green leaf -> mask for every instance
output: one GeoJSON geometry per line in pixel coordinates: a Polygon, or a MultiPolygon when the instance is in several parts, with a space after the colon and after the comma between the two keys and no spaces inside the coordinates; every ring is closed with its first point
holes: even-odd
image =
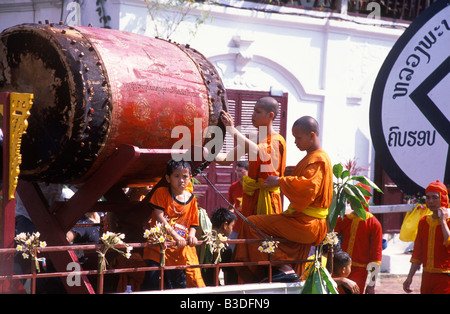
{"type": "Polygon", "coordinates": [[[337,206],[337,210],[339,211],[339,214],[342,218],[345,214],[346,204],[346,194],[341,190],[340,194],[339,195],[337,206]]]}
{"type": "Polygon", "coordinates": [[[321,267],[319,271],[321,272],[323,279],[328,290],[331,294],[338,294],[338,292],[336,289],[335,281],[334,281],[329,273],[325,268],[321,267]]]}
{"type": "Polygon", "coordinates": [[[323,294],[325,293],[325,289],[324,289],[322,277],[319,270],[318,272],[317,268],[316,271],[314,275],[314,288],[316,294],[323,294]]]}
{"type": "MultiPolygon", "coordinates": [[[[348,187],[353,191],[355,195],[363,204],[363,206],[364,206],[368,207],[369,205],[366,200],[365,197],[364,193],[359,189],[359,186],[349,184],[348,187]]],[[[366,191],[368,191],[363,188],[362,189],[366,191]]]]}
{"type": "Polygon", "coordinates": [[[337,204],[337,196],[335,192],[334,191],[332,201],[328,210],[328,215],[327,217],[329,225],[331,230],[333,230],[336,224],[339,212],[336,210],[337,204]]]}
{"type": "Polygon", "coordinates": [[[338,196],[338,201],[336,210],[338,211],[338,215],[341,217],[343,217],[345,216],[346,204],[346,194],[341,190],[340,194],[338,196]]]}
{"type": "MultiPolygon", "coordinates": [[[[327,290],[327,283],[325,279],[322,275],[323,271],[321,273],[320,268],[316,267],[317,263],[316,265],[317,260],[315,262],[311,263],[311,264],[308,271],[309,271],[308,277],[306,279],[304,285],[302,289],[301,294],[323,294],[328,293],[327,290]]],[[[317,250],[316,253],[317,254],[317,250]]]]}
{"type": "Polygon", "coordinates": [[[349,194],[346,194],[347,199],[350,203],[352,207],[356,214],[364,220],[366,220],[366,212],[361,202],[352,192],[353,195],[349,194]]]}
{"type": "MultiPolygon", "coordinates": [[[[364,208],[365,207],[360,206],[359,207],[355,207],[353,208],[355,212],[359,217],[365,221],[366,221],[366,212],[364,208]]],[[[359,204],[361,204],[360,202],[359,204]]]]}
{"type": "Polygon", "coordinates": [[[316,270],[314,266],[313,264],[310,272],[305,281],[301,294],[313,294],[314,284],[314,273],[316,270]]]}
{"type": "Polygon", "coordinates": [[[367,190],[363,187],[358,185],[353,185],[365,196],[367,196],[372,197],[373,195],[372,193],[367,190]]]}
{"type": "Polygon", "coordinates": [[[348,170],[346,170],[342,172],[341,177],[343,179],[344,179],[350,175],[350,171],[348,170]]]}
{"type": "Polygon", "coordinates": [[[344,217],[345,215],[346,203],[346,196],[344,192],[342,187],[336,191],[338,193],[334,193],[332,202],[329,209],[328,219],[329,221],[330,230],[333,230],[337,222],[338,217],[344,217]]]}
{"type": "Polygon", "coordinates": [[[356,197],[356,196],[352,190],[351,190],[349,186],[351,185],[349,184],[344,184],[343,189],[343,190],[347,196],[351,196],[356,197]]]}
{"type": "Polygon", "coordinates": [[[343,168],[343,167],[340,163],[333,165],[333,173],[336,178],[340,178],[342,174],[343,168]]]}
{"type": "Polygon", "coordinates": [[[372,181],[368,178],[364,176],[354,176],[350,178],[350,180],[354,180],[369,186],[375,189],[379,192],[383,193],[379,187],[372,181]]]}

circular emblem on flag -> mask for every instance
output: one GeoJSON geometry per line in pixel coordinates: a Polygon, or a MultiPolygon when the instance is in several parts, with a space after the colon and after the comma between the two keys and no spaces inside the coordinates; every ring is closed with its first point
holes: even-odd
{"type": "Polygon", "coordinates": [[[372,141],[381,164],[384,170],[403,192],[413,194],[423,191],[429,183],[438,179],[446,184],[450,183],[450,75],[450,0],[436,1],[412,23],[394,45],[381,68],[373,87],[370,110],[370,125],[372,141]]]}

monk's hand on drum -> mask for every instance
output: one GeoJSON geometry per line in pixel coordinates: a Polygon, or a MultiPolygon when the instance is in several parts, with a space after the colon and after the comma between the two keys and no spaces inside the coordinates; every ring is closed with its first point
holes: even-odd
{"type": "Polygon", "coordinates": [[[222,110],[220,116],[221,120],[225,126],[229,126],[233,127],[234,125],[233,119],[230,114],[222,110]]]}
{"type": "Polygon", "coordinates": [[[279,178],[280,177],[272,175],[265,179],[263,186],[266,187],[275,187],[279,186],[279,178]]]}

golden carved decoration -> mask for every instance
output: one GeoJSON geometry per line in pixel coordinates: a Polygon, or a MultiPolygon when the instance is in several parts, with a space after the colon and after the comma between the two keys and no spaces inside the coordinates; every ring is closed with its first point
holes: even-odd
{"type": "Polygon", "coordinates": [[[21,93],[10,93],[10,120],[9,141],[10,139],[9,152],[10,157],[9,164],[9,189],[8,193],[9,199],[13,199],[15,191],[17,186],[19,173],[20,173],[20,166],[22,159],[20,151],[22,135],[25,133],[28,126],[28,122],[27,120],[30,115],[30,110],[32,106],[33,94],[21,93]]]}

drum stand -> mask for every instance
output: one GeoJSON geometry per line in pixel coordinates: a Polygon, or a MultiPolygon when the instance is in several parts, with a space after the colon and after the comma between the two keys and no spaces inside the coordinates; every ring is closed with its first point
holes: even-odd
{"type": "MultiPolygon", "coordinates": [[[[167,149],[142,149],[129,145],[121,145],[79,189],[70,199],[64,202],[56,202],[50,208],[36,183],[19,180],[17,191],[37,230],[41,233],[41,237],[46,240],[48,245],[55,246],[69,245],[66,239],[66,232],[88,211],[101,211],[118,212],[131,211],[138,203],[129,200],[117,183],[140,168],[149,166],[150,162],[157,160],[170,160],[174,151],[167,149]],[[97,202],[103,195],[107,201],[97,202]]],[[[57,271],[67,271],[68,263],[79,262],[73,250],[68,251],[55,252],[48,255],[57,271]]],[[[84,275],[79,286],[70,286],[65,283],[67,291],[71,293],[94,293],[94,289],[84,275]]],[[[139,213],[142,219],[150,219],[151,209],[146,213],[139,213]]],[[[161,169],[163,174],[165,169],[161,169]]]]}
{"type": "MultiPolygon", "coordinates": [[[[3,200],[0,215],[0,248],[11,248],[15,246],[14,240],[15,234],[15,210],[14,187],[9,187],[17,182],[16,190],[26,209],[36,229],[41,235],[40,239],[47,242],[47,246],[70,246],[66,238],[66,234],[85,213],[92,211],[127,213],[123,216],[128,223],[148,221],[151,215],[151,210],[146,206],[138,206],[141,202],[131,201],[121,189],[124,185],[137,174],[146,172],[144,170],[154,166],[156,162],[166,162],[176,155],[185,154],[187,150],[159,149],[145,149],[130,145],[120,145],[79,188],[75,194],[67,201],[57,202],[49,206],[37,182],[31,182],[19,179],[11,180],[10,163],[10,144],[9,140],[10,132],[9,107],[11,93],[0,93],[0,105],[4,104],[3,129],[4,136],[3,163],[3,200]],[[106,201],[99,202],[100,197],[104,197],[106,201]]],[[[64,272],[71,271],[69,263],[79,263],[74,251],[69,249],[56,252],[47,252],[48,256],[57,272],[64,272]]],[[[69,285],[65,277],[61,278],[68,293],[96,293],[86,276],[81,276],[80,285],[69,285]]],[[[14,252],[0,255],[0,275],[13,275],[14,252]]],[[[10,293],[23,291],[23,287],[17,287],[18,280],[5,280],[0,282],[0,292],[10,293]]],[[[166,169],[161,169],[162,177],[166,169]]],[[[16,152],[20,156],[20,147],[16,152]]],[[[157,182],[150,182],[147,186],[157,182]]]]}

